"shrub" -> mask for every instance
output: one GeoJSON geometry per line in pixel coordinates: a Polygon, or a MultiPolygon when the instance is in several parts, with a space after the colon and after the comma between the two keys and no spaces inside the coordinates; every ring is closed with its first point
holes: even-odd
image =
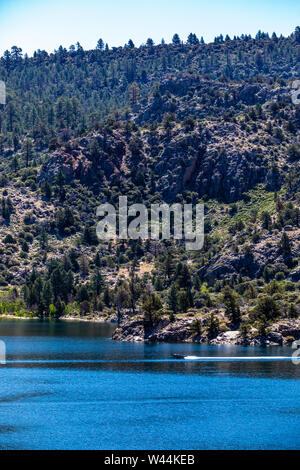
{"type": "Polygon", "coordinates": [[[281,271],[279,272],[277,272],[275,276],[275,280],[277,281],[281,281],[281,280],[285,279],[285,274],[281,271]]]}
{"type": "Polygon", "coordinates": [[[250,318],[253,320],[263,321],[266,322],[277,319],[280,315],[280,310],[278,305],[275,300],[271,297],[270,296],[260,297],[257,304],[250,314],[250,318]]]}
{"type": "Polygon", "coordinates": [[[212,312],[209,317],[207,323],[207,329],[209,337],[215,337],[219,333],[220,325],[219,319],[217,318],[213,312],[212,312]]]}
{"type": "Polygon", "coordinates": [[[29,225],[33,224],[35,219],[35,218],[32,212],[27,212],[25,215],[23,221],[24,219],[24,224],[29,225]]]}
{"type": "Polygon", "coordinates": [[[293,144],[289,146],[288,150],[288,154],[289,158],[293,161],[298,160],[300,159],[300,146],[297,144],[293,144]]]}
{"type": "Polygon", "coordinates": [[[3,241],[6,244],[15,244],[17,243],[15,239],[11,234],[7,234],[3,241]]]}
{"type": "Polygon", "coordinates": [[[79,308],[80,306],[80,314],[86,314],[90,312],[90,303],[86,300],[82,302],[81,301],[79,308]]]}
{"type": "Polygon", "coordinates": [[[195,319],[191,324],[190,328],[192,333],[197,335],[201,335],[203,330],[202,327],[202,323],[200,319],[195,319]]]}
{"type": "Polygon", "coordinates": [[[288,312],[288,317],[291,318],[298,318],[299,314],[299,311],[295,305],[295,303],[294,305],[293,303],[289,305],[288,312]]]}
{"type": "Polygon", "coordinates": [[[248,323],[243,322],[240,326],[240,332],[243,340],[246,341],[248,340],[249,334],[251,327],[248,323]]]}

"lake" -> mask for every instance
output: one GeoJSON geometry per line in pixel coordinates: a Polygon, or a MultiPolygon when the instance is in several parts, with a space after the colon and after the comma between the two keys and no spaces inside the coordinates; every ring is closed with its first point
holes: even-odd
{"type": "Polygon", "coordinates": [[[274,361],[263,360],[267,356],[290,356],[293,349],[279,347],[265,348],[199,345],[195,344],[134,344],[113,342],[110,338],[115,326],[108,324],[69,321],[47,322],[28,320],[1,320],[0,325],[0,338],[6,342],[7,363],[0,366],[0,449],[144,449],[148,450],[243,449],[300,449],[300,390],[299,386],[300,367],[288,360],[274,361]],[[210,361],[188,361],[171,359],[171,353],[215,358],[210,361]],[[217,359],[226,356],[257,356],[260,360],[234,361],[217,359]]]}

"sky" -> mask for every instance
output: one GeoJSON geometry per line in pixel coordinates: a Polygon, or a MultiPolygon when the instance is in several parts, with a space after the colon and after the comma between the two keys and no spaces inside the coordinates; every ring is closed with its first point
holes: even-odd
{"type": "Polygon", "coordinates": [[[234,36],[244,33],[254,36],[259,29],[266,32],[287,35],[291,33],[300,22],[300,0],[167,0],[0,0],[0,54],[14,45],[22,48],[23,52],[31,56],[36,49],[52,52],[61,45],[67,48],[78,41],[86,49],[94,49],[100,36],[110,46],[123,46],[131,38],[137,47],[151,37],[155,43],[160,43],[162,38],[169,43],[174,33],[178,33],[183,41],[191,31],[199,37],[203,36],[206,42],[210,42],[219,34],[234,36]]]}

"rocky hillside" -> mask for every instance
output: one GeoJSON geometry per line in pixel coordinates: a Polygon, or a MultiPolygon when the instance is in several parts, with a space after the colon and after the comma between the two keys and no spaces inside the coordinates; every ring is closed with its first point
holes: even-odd
{"type": "Polygon", "coordinates": [[[281,342],[290,342],[297,337],[300,304],[299,283],[300,186],[299,181],[300,147],[300,108],[291,100],[294,80],[297,76],[300,38],[297,30],[289,38],[279,38],[261,33],[256,39],[247,37],[224,40],[220,37],[212,44],[177,44],[90,51],[59,50],[52,54],[37,54],[31,59],[6,55],[1,60],[0,75],[8,84],[8,103],[0,112],[0,184],[2,196],[0,228],[0,312],[58,318],[64,315],[89,317],[118,318],[119,328],[114,337],[121,339],[223,341],[273,342],[277,333],[282,335],[281,342]],[[205,244],[200,251],[187,252],[182,241],[131,240],[127,242],[99,243],[95,231],[97,206],[104,202],[117,203],[120,195],[126,195],[130,203],[143,202],[147,205],[156,202],[205,203],[205,244]],[[289,334],[283,334],[283,325],[288,325],[289,334]]]}

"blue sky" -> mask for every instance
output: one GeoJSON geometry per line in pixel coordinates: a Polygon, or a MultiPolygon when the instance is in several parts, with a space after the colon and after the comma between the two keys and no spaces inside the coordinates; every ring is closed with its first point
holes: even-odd
{"type": "Polygon", "coordinates": [[[38,48],[51,52],[61,44],[67,48],[78,41],[86,49],[94,48],[100,36],[111,46],[124,45],[130,37],[138,46],[151,36],[156,43],[160,42],[162,37],[169,42],[176,31],[184,41],[189,32],[195,32],[199,37],[203,36],[206,41],[211,41],[217,35],[227,33],[231,36],[246,33],[255,34],[258,29],[285,35],[291,33],[300,21],[300,4],[299,0],[188,0],[44,0],[0,0],[0,54],[15,44],[30,55],[38,48]]]}

